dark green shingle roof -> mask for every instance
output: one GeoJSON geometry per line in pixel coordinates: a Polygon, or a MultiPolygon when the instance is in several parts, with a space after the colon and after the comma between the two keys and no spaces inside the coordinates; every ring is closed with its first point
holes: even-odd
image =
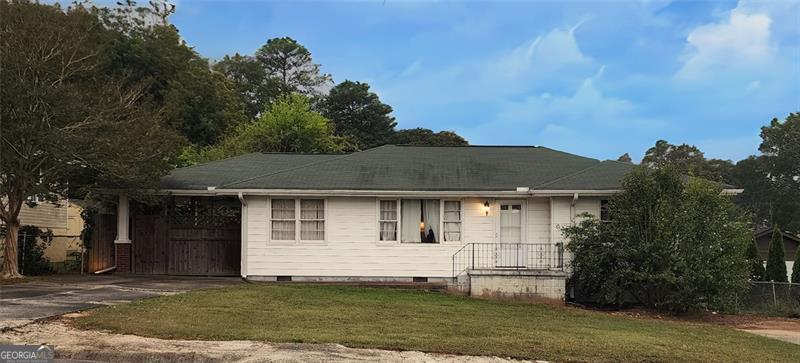
{"type": "Polygon", "coordinates": [[[365,151],[341,155],[255,153],[186,168],[176,169],[162,180],[163,189],[205,189],[211,185],[219,189],[273,189],[370,190],[448,191],[509,191],[521,187],[554,190],[606,190],[619,189],[622,177],[634,166],[630,164],[592,159],[541,147],[484,146],[441,147],[387,145],[365,151]]]}

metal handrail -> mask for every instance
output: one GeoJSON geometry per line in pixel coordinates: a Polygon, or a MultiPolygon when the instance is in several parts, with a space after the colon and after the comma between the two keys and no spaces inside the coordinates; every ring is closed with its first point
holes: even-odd
{"type": "Polygon", "coordinates": [[[452,255],[453,279],[469,270],[488,269],[511,270],[551,270],[564,271],[564,245],[560,242],[555,243],[467,243],[452,255]]]}

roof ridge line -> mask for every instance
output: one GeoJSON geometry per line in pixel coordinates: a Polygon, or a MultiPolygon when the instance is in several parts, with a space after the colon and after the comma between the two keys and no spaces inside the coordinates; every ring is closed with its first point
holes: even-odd
{"type": "Polygon", "coordinates": [[[273,172],[258,175],[233,182],[218,186],[218,188],[224,188],[233,185],[249,181],[256,179],[275,175],[286,172],[293,171],[307,167],[321,164],[349,157],[358,154],[364,153],[384,147],[379,145],[379,147],[368,149],[363,151],[355,152],[347,154],[341,156],[319,161],[301,165],[290,168],[280,170],[273,172]]]}
{"type": "Polygon", "coordinates": [[[599,167],[603,162],[599,161],[594,165],[592,165],[585,168],[569,174],[544,182],[538,185],[533,187],[533,189],[537,189],[552,184],[561,180],[581,174],[591,169],[599,167]]]}
{"type": "Polygon", "coordinates": [[[194,168],[196,167],[207,166],[207,165],[235,159],[249,155],[256,154],[258,153],[256,152],[250,152],[252,153],[247,153],[233,156],[221,159],[213,160],[209,161],[181,167],[178,167],[174,169],[170,170],[170,173],[175,170],[182,169],[184,170],[194,168]]]}

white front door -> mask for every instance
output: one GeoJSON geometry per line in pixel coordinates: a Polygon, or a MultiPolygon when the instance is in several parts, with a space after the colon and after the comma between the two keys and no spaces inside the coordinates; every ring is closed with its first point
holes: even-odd
{"type": "Polygon", "coordinates": [[[523,244],[524,240],[524,213],[522,201],[499,201],[499,220],[498,243],[495,253],[495,267],[512,267],[517,268],[525,266],[526,256],[526,251],[523,244]]]}

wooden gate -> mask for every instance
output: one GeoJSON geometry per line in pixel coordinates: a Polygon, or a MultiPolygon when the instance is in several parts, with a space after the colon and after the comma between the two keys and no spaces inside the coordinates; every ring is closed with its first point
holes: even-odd
{"type": "Polygon", "coordinates": [[[91,240],[88,247],[87,252],[86,266],[89,273],[109,268],[115,265],[114,239],[116,238],[116,215],[108,214],[96,214],[93,219],[94,225],[92,229],[91,240]]]}
{"type": "Polygon", "coordinates": [[[133,272],[141,274],[208,275],[238,275],[240,271],[241,248],[240,207],[238,200],[229,198],[185,197],[175,197],[163,213],[156,215],[134,215],[133,226],[133,272]]]}

